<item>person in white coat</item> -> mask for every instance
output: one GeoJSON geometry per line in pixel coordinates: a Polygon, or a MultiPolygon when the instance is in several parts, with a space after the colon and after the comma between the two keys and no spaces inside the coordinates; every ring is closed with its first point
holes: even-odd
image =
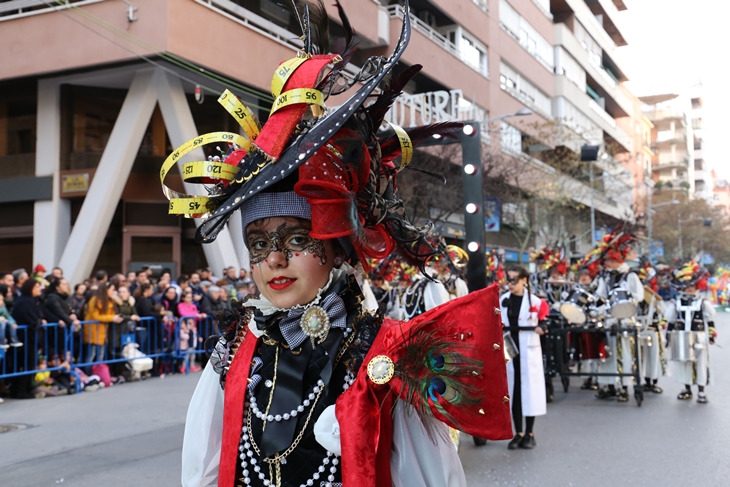
{"type": "Polygon", "coordinates": [[[515,435],[507,447],[512,450],[518,448],[533,449],[536,445],[533,429],[535,417],[546,414],[546,396],[540,336],[544,334],[544,330],[539,323],[539,317],[544,308],[541,299],[530,293],[528,281],[529,272],[523,267],[515,266],[507,270],[508,292],[500,297],[502,322],[504,326],[509,328],[509,332],[505,334],[505,340],[512,338],[519,353],[507,364],[507,370],[515,435]],[[525,428],[523,431],[523,415],[525,420],[525,428]],[[531,328],[521,330],[517,327],[531,328]]]}

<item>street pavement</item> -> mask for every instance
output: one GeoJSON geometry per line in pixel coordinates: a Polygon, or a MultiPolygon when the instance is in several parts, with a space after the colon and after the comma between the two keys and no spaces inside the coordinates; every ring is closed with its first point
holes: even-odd
{"type": "MultiPolygon", "coordinates": [[[[469,486],[514,486],[557,487],[648,486],[727,485],[730,472],[730,463],[725,460],[723,439],[730,436],[730,422],[726,414],[730,401],[730,337],[730,313],[718,313],[719,345],[711,349],[715,384],[708,388],[709,404],[704,405],[675,399],[681,387],[666,376],[659,381],[665,392],[661,395],[648,395],[640,409],[633,400],[625,404],[594,399],[593,392],[579,390],[579,378],[573,378],[569,392],[565,394],[556,378],[556,401],[548,406],[548,415],[536,419],[535,433],[538,445],[535,450],[507,451],[507,442],[488,442],[487,446],[477,447],[464,435],[460,452],[469,486]]],[[[36,400],[8,400],[0,406],[0,425],[15,424],[28,425],[25,429],[0,434],[0,487],[171,487],[180,485],[180,455],[185,414],[199,374],[136,382],[80,395],[36,400]]]]}

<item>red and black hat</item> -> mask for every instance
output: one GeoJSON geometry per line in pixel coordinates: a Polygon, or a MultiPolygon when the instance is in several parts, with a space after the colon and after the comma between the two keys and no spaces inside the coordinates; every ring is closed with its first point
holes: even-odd
{"type": "Polygon", "coordinates": [[[384,122],[384,117],[406,84],[422,68],[415,64],[383,84],[383,80],[393,69],[409,42],[411,30],[408,2],[405,1],[402,30],[394,51],[389,57],[375,56],[368,59],[354,79],[348,79],[343,72],[356,48],[351,25],[338,2],[337,6],[345,35],[344,42],[332,42],[328,26],[328,17],[321,0],[314,3],[297,0],[294,9],[302,30],[303,47],[296,57],[283,62],[276,70],[271,84],[274,101],[268,120],[261,126],[250,111],[229,91],[218,100],[240,123],[246,135],[223,133],[207,134],[187,143],[172,154],[162,167],[161,180],[185,152],[198,144],[228,140],[230,146],[221,160],[217,178],[194,168],[189,172],[198,178],[190,181],[213,183],[206,198],[180,194],[163,187],[170,200],[170,211],[204,218],[196,232],[196,242],[211,243],[223,229],[234,211],[240,209],[245,223],[267,216],[299,216],[311,218],[313,238],[349,240],[353,257],[367,267],[368,258],[381,259],[396,250],[408,261],[422,268],[427,259],[437,251],[425,240],[433,225],[415,226],[406,219],[403,201],[396,196],[396,175],[409,164],[415,144],[436,134],[446,135],[461,128],[463,124],[449,122],[406,130],[384,122]],[[325,103],[329,96],[341,93],[357,84],[361,87],[337,109],[328,109],[325,103]],[[267,192],[284,196],[263,196],[267,192]],[[371,95],[378,86],[381,92],[371,95]]]}

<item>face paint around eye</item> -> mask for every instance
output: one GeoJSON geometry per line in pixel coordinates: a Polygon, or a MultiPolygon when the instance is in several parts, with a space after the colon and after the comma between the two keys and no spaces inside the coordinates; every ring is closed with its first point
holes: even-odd
{"type": "Polygon", "coordinates": [[[309,229],[299,225],[292,225],[284,223],[271,232],[264,232],[257,230],[252,230],[248,235],[250,259],[252,265],[256,265],[266,260],[272,252],[281,252],[285,254],[287,260],[305,254],[310,254],[315,258],[320,258],[320,265],[326,264],[327,258],[324,242],[309,236],[309,229]]]}

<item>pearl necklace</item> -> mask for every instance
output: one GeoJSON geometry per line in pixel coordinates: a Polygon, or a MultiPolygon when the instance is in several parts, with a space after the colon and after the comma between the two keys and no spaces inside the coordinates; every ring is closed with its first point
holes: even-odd
{"type": "Polygon", "coordinates": [[[320,379],[312,391],[302,403],[288,413],[272,415],[272,414],[267,415],[258,408],[256,397],[251,393],[250,399],[251,407],[254,415],[259,419],[263,421],[274,421],[279,422],[283,420],[287,421],[292,418],[296,418],[298,414],[303,412],[305,408],[310,406],[311,402],[315,399],[316,396],[324,386],[324,382],[320,379]]]}
{"type": "MultiPolygon", "coordinates": [[[[248,426],[244,424],[239,447],[239,457],[241,461],[242,475],[242,479],[245,485],[250,485],[251,481],[249,469],[249,465],[252,465],[253,471],[262,482],[265,487],[270,487],[274,484],[268,479],[258,463],[251,445],[248,426]]],[[[316,472],[304,483],[300,484],[300,487],[310,487],[314,486],[315,481],[319,480],[325,473],[328,467],[329,471],[326,482],[322,481],[323,487],[334,487],[336,470],[340,460],[337,455],[328,450],[316,472]]],[[[283,457],[279,463],[286,464],[286,460],[283,457]]],[[[248,408],[248,402],[244,407],[248,408]]]]}

